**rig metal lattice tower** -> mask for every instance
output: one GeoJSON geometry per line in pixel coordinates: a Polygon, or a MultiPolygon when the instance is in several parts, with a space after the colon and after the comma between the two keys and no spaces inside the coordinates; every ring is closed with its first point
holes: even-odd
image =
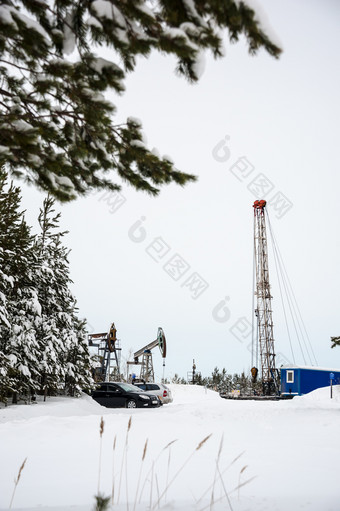
{"type": "Polygon", "coordinates": [[[117,330],[113,322],[108,333],[104,332],[103,333],[89,334],[88,338],[90,347],[96,347],[98,350],[100,365],[95,369],[94,376],[95,381],[109,381],[113,376],[120,381],[120,355],[121,349],[119,340],[117,338],[117,330]],[[114,374],[110,376],[111,366],[114,374]]]}
{"type": "Polygon", "coordinates": [[[254,211],[254,253],[256,280],[256,289],[255,293],[257,300],[257,304],[255,312],[257,319],[258,341],[258,345],[260,353],[263,390],[264,395],[272,395],[278,393],[278,377],[275,362],[275,356],[273,330],[270,284],[269,279],[267,239],[265,215],[266,200],[256,200],[253,205],[254,211]]]}

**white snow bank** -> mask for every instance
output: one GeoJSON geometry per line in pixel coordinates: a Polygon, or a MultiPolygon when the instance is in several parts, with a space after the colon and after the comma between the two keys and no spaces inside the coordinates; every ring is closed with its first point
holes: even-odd
{"type": "Polygon", "coordinates": [[[199,386],[185,385],[169,385],[174,399],[173,403],[154,409],[105,409],[84,394],[80,399],[62,398],[49,398],[45,404],[11,406],[0,410],[0,479],[1,483],[0,509],[7,509],[13,492],[14,480],[23,461],[28,458],[15,494],[13,509],[29,509],[43,511],[90,510],[94,508],[94,496],[98,490],[98,467],[101,458],[100,492],[111,496],[113,479],[115,483],[115,503],[112,509],[133,511],[137,489],[141,499],[135,511],[155,510],[173,511],[202,510],[225,511],[231,509],[223,489],[227,490],[233,511],[284,511],[288,510],[338,511],[340,498],[338,463],[340,453],[338,388],[333,389],[337,397],[331,400],[327,397],[327,388],[293,400],[261,402],[221,399],[217,393],[199,386]],[[99,429],[101,416],[104,416],[104,432],[100,440],[99,429]],[[158,507],[157,500],[170,482],[169,486],[158,507]],[[141,462],[146,439],[148,443],[145,459],[141,462]],[[221,478],[215,466],[218,459],[221,478]],[[131,428],[127,432],[127,425],[131,416],[131,428]],[[198,449],[202,441],[210,435],[209,439],[198,449]],[[249,481],[237,491],[237,485],[249,481]]]}
{"type": "Polygon", "coordinates": [[[218,393],[208,389],[202,386],[194,385],[168,384],[167,385],[171,390],[174,401],[174,403],[178,404],[182,404],[206,402],[217,401],[220,403],[221,399],[218,393]]]}
{"type": "Polygon", "coordinates": [[[297,396],[292,399],[296,403],[302,404],[309,403],[307,404],[317,403],[322,403],[330,406],[340,404],[340,385],[333,385],[333,396],[331,400],[330,395],[330,386],[317,389],[309,393],[302,396],[297,396]]]}
{"type": "Polygon", "coordinates": [[[67,417],[82,416],[104,414],[108,411],[101,406],[84,392],[80,398],[58,397],[48,397],[44,403],[42,396],[38,396],[37,402],[30,404],[23,404],[13,405],[9,404],[6,408],[4,405],[0,405],[0,423],[12,421],[25,420],[44,416],[53,417],[67,417]]]}

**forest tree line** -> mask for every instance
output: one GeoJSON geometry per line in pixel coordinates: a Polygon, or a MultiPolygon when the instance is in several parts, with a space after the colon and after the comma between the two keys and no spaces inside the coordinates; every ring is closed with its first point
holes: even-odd
{"type": "Polygon", "coordinates": [[[38,218],[40,232],[32,235],[32,229],[26,222],[24,213],[21,209],[21,190],[8,180],[4,170],[0,168],[0,402],[7,402],[10,398],[14,403],[21,399],[29,400],[37,394],[55,394],[61,392],[71,396],[79,394],[81,389],[89,387],[93,384],[91,373],[93,363],[88,348],[85,321],[79,319],[76,301],[70,290],[71,282],[68,257],[69,250],[64,246],[63,239],[66,233],[60,230],[60,214],[55,212],[54,199],[49,196],[43,202],[38,218]]]}

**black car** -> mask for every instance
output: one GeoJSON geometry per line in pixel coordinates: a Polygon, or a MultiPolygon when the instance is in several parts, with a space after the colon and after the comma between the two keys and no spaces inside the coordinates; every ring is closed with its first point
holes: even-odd
{"type": "Polygon", "coordinates": [[[95,400],[101,405],[107,407],[119,407],[134,408],[157,407],[161,405],[159,398],[155,395],[146,394],[141,390],[139,388],[127,383],[121,382],[104,382],[99,384],[97,388],[91,394],[94,400],[95,400]]]}

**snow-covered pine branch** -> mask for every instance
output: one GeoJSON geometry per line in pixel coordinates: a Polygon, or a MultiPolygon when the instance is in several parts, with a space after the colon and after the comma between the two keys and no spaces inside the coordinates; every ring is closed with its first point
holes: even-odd
{"type": "Polygon", "coordinates": [[[177,60],[176,71],[190,81],[197,81],[204,69],[204,53],[209,49],[215,58],[223,57],[223,30],[227,29],[231,41],[237,41],[242,34],[247,38],[250,53],[255,54],[261,47],[277,58],[281,50],[268,35],[269,29],[250,1],[228,0],[216,1],[182,0],[87,0],[83,1],[63,0],[14,0],[0,3],[0,164],[4,164],[15,176],[22,177],[63,201],[68,201],[93,189],[118,190],[115,172],[126,182],[138,189],[156,194],[162,185],[173,182],[183,185],[196,177],[178,170],[170,160],[162,158],[137,141],[143,142],[142,127],[128,121],[123,125],[115,121],[115,106],[106,99],[105,93],[110,89],[119,94],[123,94],[126,73],[135,70],[137,56],[148,57],[152,50],[174,55],[177,60]],[[118,62],[105,60],[96,53],[108,48],[113,50],[118,62]]]}

